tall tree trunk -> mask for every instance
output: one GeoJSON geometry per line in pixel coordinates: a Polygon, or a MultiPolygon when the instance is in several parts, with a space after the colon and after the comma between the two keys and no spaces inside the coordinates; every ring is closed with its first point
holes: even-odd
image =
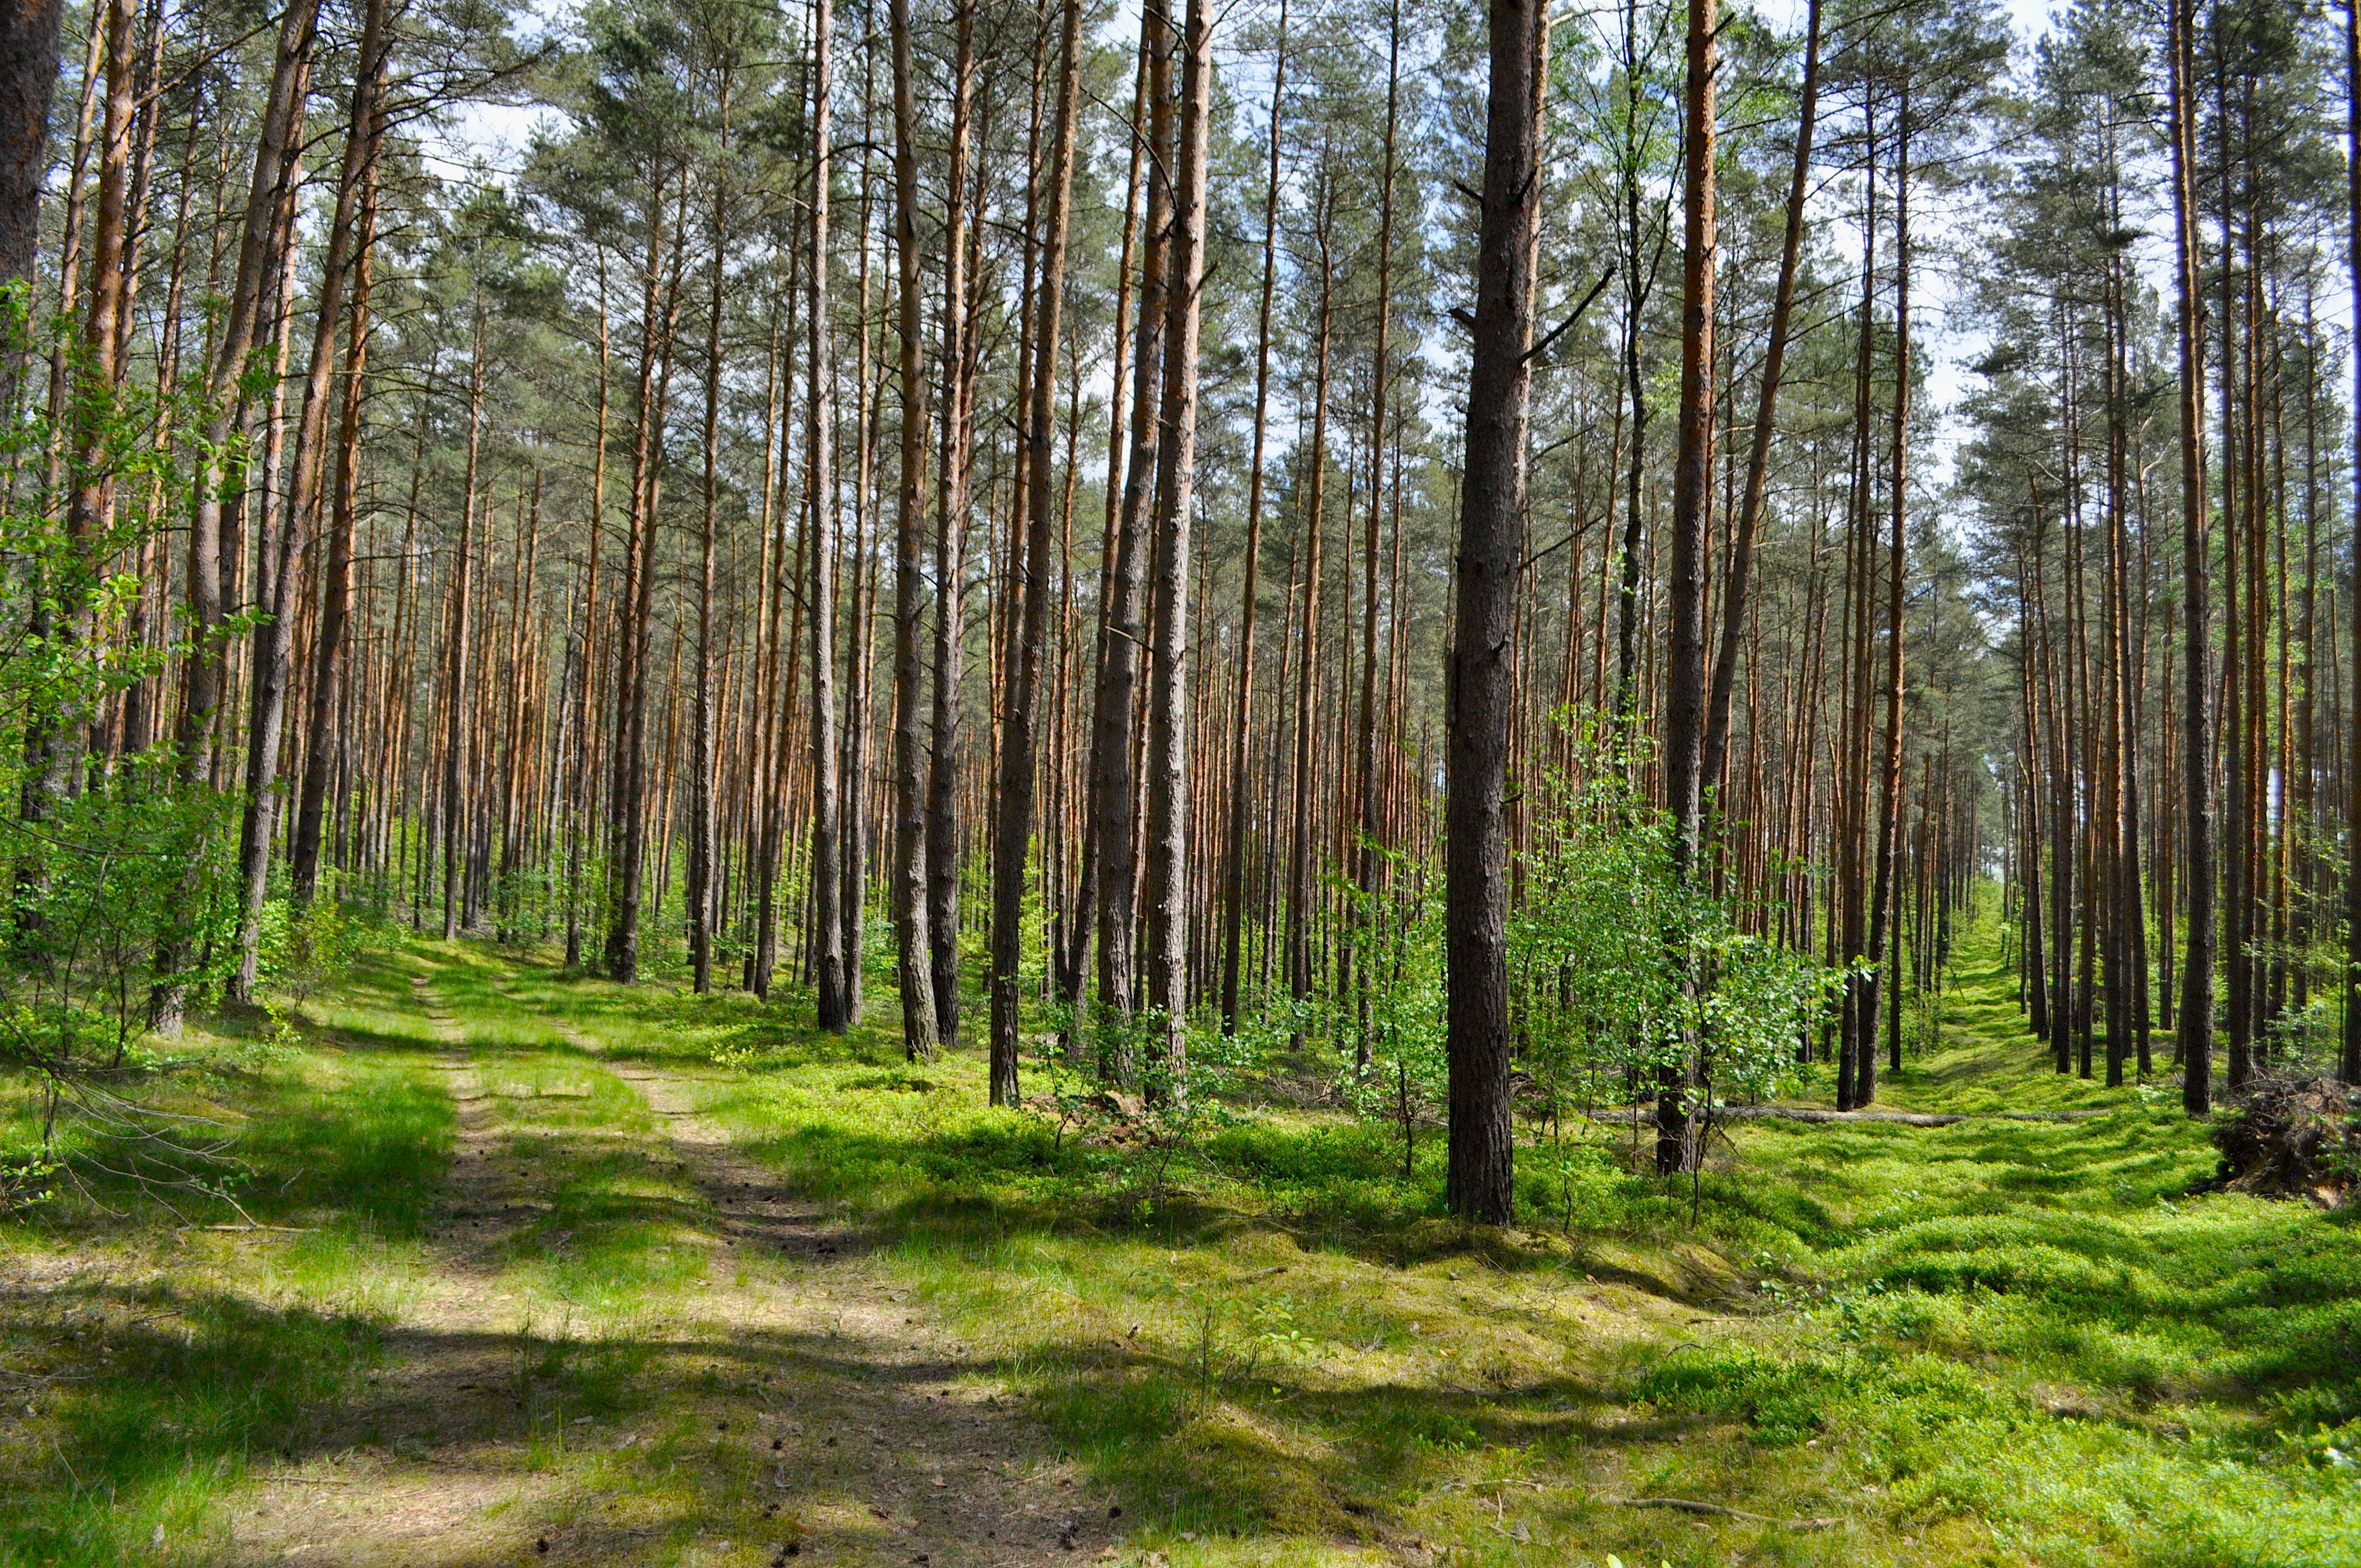
{"type": "Polygon", "coordinates": [[[920,638],[924,608],[923,559],[928,393],[922,365],[923,301],[917,232],[917,124],[910,0],[889,0],[895,151],[894,160],[900,425],[896,503],[893,802],[895,830],[892,906],[896,931],[896,969],[906,1053],[911,1061],[930,1060],[938,1049],[939,1031],[928,966],[925,796],[922,788],[922,674],[920,638]]]}
{"type": "Polygon", "coordinates": [[[750,957],[749,989],[767,1002],[777,964],[781,882],[793,857],[787,844],[790,824],[801,819],[794,798],[804,634],[806,554],[811,532],[806,524],[808,486],[802,502],[791,510],[787,499],[796,427],[793,408],[801,289],[798,258],[791,253],[784,286],[785,320],[782,333],[775,477],[772,491],[771,623],[766,631],[774,646],[772,680],[767,696],[768,751],[765,764],[770,784],[765,801],[756,898],[755,932],[750,957]]]}
{"type": "Polygon", "coordinates": [[[1112,1083],[1129,1083],[1137,1073],[1128,1020],[1135,1004],[1137,784],[1132,753],[1145,606],[1149,521],[1160,428],[1161,362],[1168,323],[1166,301],[1174,122],[1170,99],[1171,26],[1167,0],[1144,0],[1141,47],[1147,60],[1147,142],[1151,161],[1141,253],[1140,291],[1132,358],[1131,439],[1117,527],[1116,548],[1094,696],[1089,792],[1097,866],[1097,1006],[1101,1018],[1100,1074],[1112,1083]]]}
{"type": "Polygon", "coordinates": [[[1042,658],[1050,593],[1055,386],[1078,114],[1082,0],[1067,0],[1063,13],[1047,217],[1035,306],[1025,442],[1029,455],[1022,559],[1015,576],[1016,630],[1007,661],[993,867],[990,1020],[990,1099],[994,1104],[1014,1104],[1018,1094],[1024,897],[1034,828],[1042,658]]]}
{"type": "MultiPolygon", "coordinates": [[[[1907,207],[1911,126],[1909,93],[1905,80],[1896,117],[1894,400],[1892,411],[1890,523],[1886,567],[1884,720],[1880,773],[1875,876],[1872,886],[1867,958],[1872,969],[1871,999],[1862,1017],[1861,1047],[1856,1068],[1855,1106],[1874,1103],[1876,1067],[1875,990],[1880,983],[1898,985],[1898,977],[1885,975],[1889,934],[1895,922],[1895,869],[1901,809],[1906,563],[1907,443],[1911,378],[1909,302],[1911,260],[1907,207]]],[[[1899,1053],[1898,1027],[1893,1031],[1893,1048],[1899,1053]]]]}
{"type": "Polygon", "coordinates": [[[846,557],[851,572],[843,721],[840,735],[840,877],[835,916],[841,933],[847,1018],[857,1023],[864,1012],[865,931],[869,867],[868,784],[873,683],[876,554],[871,537],[877,407],[884,395],[882,373],[873,399],[870,374],[873,349],[870,291],[873,253],[872,236],[874,79],[873,29],[863,39],[858,138],[862,159],[854,174],[858,248],[854,297],[853,444],[851,466],[852,532],[846,557]]]}
{"type": "MultiPolygon", "coordinates": [[[[319,297],[284,515],[264,606],[269,618],[256,632],[239,871],[242,897],[238,963],[227,990],[235,999],[251,1001],[258,972],[259,944],[273,836],[281,802],[277,777],[295,632],[300,558],[315,532],[328,418],[335,400],[337,327],[343,319],[343,294],[357,253],[374,160],[377,78],[382,67],[382,0],[365,13],[361,69],[355,82],[335,213],[319,286],[319,297]]],[[[349,579],[350,540],[344,538],[341,573],[349,579]]],[[[341,492],[330,503],[341,510],[341,492]]]]}
{"type": "MultiPolygon", "coordinates": [[[[1122,546],[1124,459],[1128,447],[1130,404],[1128,384],[1131,309],[1137,273],[1140,221],[1147,160],[1145,139],[1149,51],[1142,49],[1135,54],[1134,90],[1128,122],[1129,152],[1114,319],[1106,474],[1102,528],[1100,598],[1093,646],[1093,720],[1099,679],[1106,671],[1122,546]]],[[[1086,735],[1076,794],[1080,807],[1081,857],[1065,939],[1059,959],[1059,1001],[1079,1022],[1097,928],[1103,872],[1099,817],[1091,808],[1090,739],[1086,735]]],[[[1075,481],[1070,450],[1078,433],[1070,423],[1069,491],[1075,481]]],[[[1112,1038],[1104,1029],[1097,1031],[1103,1046],[1112,1038]]],[[[1072,1048],[1071,1036],[1060,1047],[1072,1048]]]]}
{"type": "Polygon", "coordinates": [[[452,563],[452,602],[445,697],[445,734],[442,750],[443,940],[455,941],[466,921],[467,901],[462,883],[465,838],[474,824],[465,786],[472,780],[469,763],[472,620],[472,561],[478,501],[478,476],[486,352],[486,308],[478,295],[469,380],[466,470],[460,532],[452,563]]]}
{"type": "Polygon", "coordinates": [[[1291,1001],[1307,1003],[1315,988],[1315,917],[1318,878],[1317,809],[1318,720],[1321,681],[1320,639],[1323,559],[1335,257],[1332,242],[1335,207],[1334,169],[1327,162],[1333,148],[1324,153],[1319,190],[1312,200],[1313,241],[1318,253],[1319,282],[1313,325],[1313,411],[1300,493],[1303,544],[1300,572],[1290,574],[1303,587],[1303,605],[1298,642],[1286,936],[1287,977],[1291,1001]]]}
{"type": "Polygon", "coordinates": [[[1277,212],[1280,191],[1280,159],[1287,59],[1288,5],[1282,0],[1279,13],[1267,153],[1268,170],[1264,202],[1263,264],[1257,311],[1255,396],[1238,645],[1238,661],[1230,773],[1229,816],[1223,863],[1223,931],[1221,1009],[1224,1033],[1235,1035],[1239,1018],[1246,838],[1250,817],[1247,790],[1256,655],[1256,626],[1263,512],[1273,312],[1277,274],[1277,212]]]}
{"type": "MultiPolygon", "coordinates": [[[[661,491],[662,431],[670,368],[672,290],[664,280],[664,185],[661,176],[653,181],[646,202],[648,237],[643,261],[641,347],[631,468],[628,562],[618,620],[619,695],[613,778],[609,799],[612,830],[610,920],[605,955],[608,975],[620,983],[633,983],[638,978],[641,913],[648,828],[646,728],[655,582],[656,509],[661,491]]],[[[681,220],[673,225],[674,269],[686,248],[686,177],[680,181],[681,220]]]]}
{"type": "Polygon", "coordinates": [[[1796,138],[1786,203],[1782,253],[1763,367],[1742,499],[1732,539],[1729,580],[1724,591],[1719,646],[1708,704],[1700,775],[1705,788],[1723,787],[1736,666],[1751,594],[1754,551],[1767,490],[1768,470],[1799,268],[1817,101],[1821,37],[1821,0],[1809,0],[1796,138]]]}
{"type": "Polygon", "coordinates": [[[693,676],[689,844],[685,915],[694,992],[710,992],[715,915],[717,721],[714,591],[717,563],[722,318],[727,266],[730,137],[733,74],[726,63],[721,70],[718,90],[719,136],[712,197],[704,397],[702,502],[700,516],[697,620],[697,639],[693,676]]]}
{"type": "Polygon", "coordinates": [[[1504,784],[1514,686],[1510,646],[1522,546],[1533,287],[1533,236],[1539,218],[1539,103],[1545,75],[1547,11],[1538,0],[1490,0],[1488,20],[1489,71],[1476,304],[1467,400],[1449,698],[1446,899],[1449,1090],[1447,1203],[1463,1219],[1506,1225],[1513,1219],[1513,1138],[1510,1113],[1504,784]]]}
{"type": "MultiPolygon", "coordinates": [[[[227,682],[227,644],[223,596],[224,500],[230,485],[231,432],[244,413],[240,383],[255,344],[265,283],[283,239],[278,220],[288,166],[299,149],[320,0],[294,0],[282,16],[270,83],[258,131],[252,181],[242,223],[236,278],[203,385],[210,410],[197,465],[188,549],[189,639],[175,737],[178,771],[183,785],[210,789],[214,784],[214,732],[227,682]]],[[[165,1037],[178,1036],[183,1020],[192,934],[202,921],[210,829],[201,819],[187,841],[176,847],[184,866],[180,898],[159,939],[149,1008],[149,1027],[165,1037]]]]}
{"type": "Polygon", "coordinates": [[[2254,565],[2244,560],[2238,503],[2243,475],[2239,400],[2235,378],[2241,357],[2237,342],[2235,239],[2232,187],[2235,167],[2227,95],[2227,62],[2217,34],[2215,98],[2222,243],[2219,323],[2221,334],[2222,514],[2224,521],[2223,578],[2225,609],[2221,728],[2224,748],[2224,906],[2222,915],[2227,1030],[2226,1075],[2230,1089],[2243,1087],[2249,1066],[2251,962],[2247,948],[2250,828],[2246,773],[2244,629],[2240,576],[2254,565]]]}
{"type": "MultiPolygon", "coordinates": [[[[1681,373],[1670,555],[1670,617],[1664,762],[1675,873],[1686,879],[1697,872],[1703,849],[1705,778],[1702,773],[1708,675],[1705,640],[1705,580],[1710,546],[1713,451],[1716,226],[1716,0],[1687,0],[1681,373]]],[[[1684,1042],[1684,1064],[1658,1068],[1655,1164],[1659,1176],[1685,1170],[1694,1162],[1687,1092],[1698,1071],[1694,1036],[1684,1042]]],[[[1674,932],[1675,961],[1686,990],[1694,990],[1697,978],[1689,972],[1685,933],[1674,932]]]]}
{"type": "Polygon", "coordinates": [[[1836,957],[1845,970],[1837,1083],[1839,1110],[1855,1109],[1860,1056],[1867,1023],[1873,1020],[1874,987],[1857,961],[1865,955],[1867,873],[1864,850],[1868,805],[1869,670],[1873,522],[1870,454],[1878,197],[1874,96],[1863,104],[1863,204],[1861,305],[1856,334],[1846,571],[1846,625],[1841,753],[1836,765],[1838,799],[1835,813],[1837,883],[1830,916],[1842,928],[1836,957]]]}
{"type": "MultiPolygon", "coordinates": [[[[346,628],[353,609],[352,571],[357,517],[361,443],[365,424],[363,384],[369,336],[377,187],[373,159],[365,180],[353,271],[353,299],[348,320],[328,548],[323,570],[324,590],[312,664],[312,681],[303,753],[305,763],[290,855],[291,897],[298,908],[308,905],[315,894],[321,863],[328,786],[335,765],[335,729],[345,685],[346,628]]],[[[382,54],[379,52],[372,81],[381,83],[382,54]]],[[[383,11],[382,0],[369,7],[372,21],[383,11]]]]}
{"type": "MultiPolygon", "coordinates": [[[[2361,309],[2361,0],[2349,0],[2346,7],[2345,60],[2348,97],[2348,261],[2356,306],[2361,309]]],[[[2340,1071],[2347,1084],[2361,1084],[2361,858],[2348,864],[2345,885],[2346,955],[2340,1071]]],[[[2348,718],[2348,747],[2346,825],[2349,835],[2361,828],[2361,717],[2348,718]]],[[[2354,608],[2352,624],[2361,637],[2361,551],[2355,552],[2348,598],[2354,608]]],[[[2355,367],[2356,395],[2355,408],[2356,449],[2361,449],[2361,355],[2356,355],[2355,367]]],[[[2361,466],[2356,466],[2355,477],[2356,504],[2361,504],[2361,466]]],[[[2199,1110],[2191,1098],[2191,1112],[2199,1110]]]]}
{"type": "Polygon", "coordinates": [[[318,880],[335,718],[343,692],[346,626],[352,611],[352,569],[357,524],[361,439],[365,425],[363,391],[370,326],[372,257],[377,209],[377,158],[382,128],[379,112],[387,52],[384,34],[388,0],[369,0],[366,9],[350,136],[363,138],[359,204],[352,249],[352,302],[347,319],[331,520],[318,629],[313,648],[302,779],[290,856],[291,896],[299,908],[312,902],[318,880]]]}
{"type": "Polygon", "coordinates": [[[943,403],[938,485],[940,499],[935,558],[939,604],[935,632],[926,855],[929,978],[939,1042],[955,1047],[959,1033],[959,903],[961,860],[958,791],[962,762],[962,683],[966,528],[969,504],[972,349],[968,330],[968,166],[975,65],[973,39],[976,0],[958,0],[945,227],[942,345],[943,403]]]}
{"type": "Polygon", "coordinates": [[[1147,1085],[1152,1097],[1176,1107],[1187,1102],[1187,897],[1191,870],[1188,862],[1188,650],[1191,535],[1199,382],[1198,363],[1207,222],[1212,26],[1205,0],[1190,0],[1180,40],[1180,98],[1174,177],[1157,515],[1150,621],[1152,661],[1147,741],[1147,1002],[1157,1016],[1149,1039],[1147,1085]]]}
{"type": "Polygon", "coordinates": [[[817,1023],[825,1030],[842,1034],[853,1021],[840,916],[843,878],[836,676],[836,521],[831,394],[833,362],[829,320],[830,111],[833,0],[814,0],[810,139],[813,154],[807,315],[807,487],[810,497],[812,765],[814,773],[812,840],[813,956],[817,1023]]]}
{"type": "MultiPolygon", "coordinates": [[[[1379,806],[1377,713],[1379,543],[1384,495],[1384,466],[1391,309],[1391,279],[1399,123],[1400,20],[1400,0],[1389,9],[1389,63],[1379,209],[1376,332],[1373,351],[1367,509],[1363,550],[1362,667],[1356,763],[1356,880],[1362,905],[1346,927],[1345,958],[1350,959],[1352,934],[1365,925],[1375,937],[1376,901],[1383,861],[1379,806]]],[[[1356,1069],[1367,1071],[1371,1058],[1367,1002],[1370,977],[1364,973],[1355,1048],[1356,1069]]]]}
{"type": "Polygon", "coordinates": [[[592,693],[602,672],[598,630],[599,552],[602,539],[609,395],[609,337],[605,251],[601,248],[598,261],[597,388],[593,428],[582,613],[577,634],[580,647],[581,677],[576,688],[576,749],[568,788],[566,877],[566,965],[575,970],[582,965],[584,838],[594,798],[598,748],[593,745],[592,717],[592,693]]]}

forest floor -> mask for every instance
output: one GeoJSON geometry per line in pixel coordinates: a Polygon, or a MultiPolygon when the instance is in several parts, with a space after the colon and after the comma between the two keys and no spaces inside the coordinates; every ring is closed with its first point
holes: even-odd
{"type": "MultiPolygon", "coordinates": [[[[2048,1072],[1988,944],[1964,960],[1938,1046],[1884,1080],[1883,1103],[1905,1109],[2101,1111],[2075,1123],[1742,1124],[1694,1190],[1630,1171],[1631,1128],[1536,1129],[1520,1155],[1521,1231],[1466,1234],[1439,1217],[1441,1137],[1423,1131],[1405,1173],[1400,1133],[1268,1092],[1208,1109],[1182,1140],[1160,1139],[1053,1093],[1021,1113],[989,1110],[976,1051],[906,1067],[874,986],[869,1025],[835,1040],[747,999],[575,980],[539,955],[421,942],[375,955],[280,1031],[230,1025],[179,1044],[167,1091],[218,1123],[243,1168],[237,1205],[146,1198],[98,1182],[0,1226],[0,1564],[728,1564],[847,1568],[1106,1563],[1128,1568],[1358,1563],[1417,1565],[2039,1563],[2361,1565],[2361,1228],[2300,1204],[2197,1192],[2214,1156],[2168,1086],[2109,1091],[2048,1072]]],[[[33,1108],[1,1105],[0,1142],[24,1135],[33,1108]]]]}

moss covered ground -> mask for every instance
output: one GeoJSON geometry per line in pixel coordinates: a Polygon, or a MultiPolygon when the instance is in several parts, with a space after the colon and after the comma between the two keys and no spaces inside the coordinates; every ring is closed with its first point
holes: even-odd
{"type": "MultiPolygon", "coordinates": [[[[407,1563],[921,1564],[1106,1562],[1153,1568],[1357,1562],[1470,1564],[2155,1564],[2318,1568],[2361,1558],[2361,1229],[2303,1205],[2201,1191],[2214,1155],[2169,1085],[2108,1090],[2050,1073],[1988,941],[1965,949],[1936,1046],[1884,1080],[1887,1105],[1934,1110],[2089,1109],[2070,1124],[1973,1119],[1946,1128],[1754,1121],[1737,1125],[1696,1188],[1632,1172],[1628,1126],[1537,1127],[1520,1152],[1521,1230],[1469,1234],[1442,1217],[1440,1135],[1405,1150],[1398,1130],[1251,1086],[1176,1131],[1124,1122],[1037,1069],[1026,1109],[991,1109],[973,1047],[915,1067],[903,1061],[881,977],[865,1024],[843,1039],[816,1034],[796,1006],[569,977],[545,953],[419,942],[381,949],[291,1019],[193,1032],[151,1076],[235,1160],[236,1206],[93,1172],[0,1229],[0,1564],[407,1563]]],[[[30,1139],[40,1107],[11,1089],[0,1137],[30,1139]]]]}

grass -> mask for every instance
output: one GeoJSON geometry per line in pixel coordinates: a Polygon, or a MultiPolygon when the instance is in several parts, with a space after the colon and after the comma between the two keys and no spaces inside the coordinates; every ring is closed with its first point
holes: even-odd
{"type": "Polygon", "coordinates": [[[2337,1460],[2361,1444],[2361,1235],[2307,1207],[2199,1190],[2213,1155],[2169,1091],[2060,1080],[2020,1024],[1990,945],[1967,950],[1938,1050],[1883,1079],[1885,1103],[1927,1110],[2093,1109],[2078,1123],[1741,1124],[1692,1197],[1630,1170],[1628,1129],[1601,1128],[1520,1148],[1521,1231],[1466,1234],[1441,1213],[1441,1140],[1423,1139],[1407,1175],[1398,1133],[1318,1110],[1214,1103],[1180,1137],[1145,1136],[1067,1096],[994,1109],[973,1051],[911,1067],[883,1014],[841,1040],[815,1034],[802,1007],[570,978],[540,955],[423,943],[378,956],[305,1011],[300,1047],[222,1034],[191,1040],[171,1091],[226,1109],[244,1212],[281,1231],[207,1231],[133,1191],[96,1188],[0,1227],[0,1564],[259,1561],[756,1563],[1002,1562],[1101,1552],[1153,1568],[1306,1563],[1599,1563],[2361,1564],[2361,1475],[2337,1460]],[[1628,1505],[1675,1497],[1738,1511],[1698,1515],[1628,1505]]]}

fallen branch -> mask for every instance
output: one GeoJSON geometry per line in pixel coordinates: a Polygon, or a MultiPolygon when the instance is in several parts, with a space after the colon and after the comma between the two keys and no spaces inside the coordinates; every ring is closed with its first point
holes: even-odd
{"type": "Polygon", "coordinates": [[[1762,1515],[1725,1506],[1697,1500],[1664,1497],[1609,1497],[1598,1499],[1610,1506],[1667,1508],[1699,1514],[1726,1517],[1784,1528],[1814,1530],[1828,1529],[1842,1521],[1830,1518],[1816,1518],[1805,1519],[1788,1519],[1762,1515]]]}
{"type": "MultiPolygon", "coordinates": [[[[1807,1107],[1727,1106],[1715,1109],[1714,1120],[1779,1119],[1812,1123],[1901,1124],[1920,1127],[1942,1127],[1968,1122],[1989,1120],[2047,1123],[2070,1123],[2109,1114],[2108,1110],[2088,1110],[2046,1113],[1940,1113],[1868,1111],[1840,1112],[1807,1107]]],[[[1594,1110],[1587,1116],[1597,1123],[1653,1124],[1656,1113],[1652,1110],[1630,1108],[1594,1110]]]]}
{"type": "Polygon", "coordinates": [[[1274,1277],[1288,1272],[1288,1266],[1280,1265],[1235,1276],[1225,1279],[1207,1281],[1180,1281],[1176,1288],[1183,1291],[1203,1287],[1224,1288],[1274,1277]]]}

